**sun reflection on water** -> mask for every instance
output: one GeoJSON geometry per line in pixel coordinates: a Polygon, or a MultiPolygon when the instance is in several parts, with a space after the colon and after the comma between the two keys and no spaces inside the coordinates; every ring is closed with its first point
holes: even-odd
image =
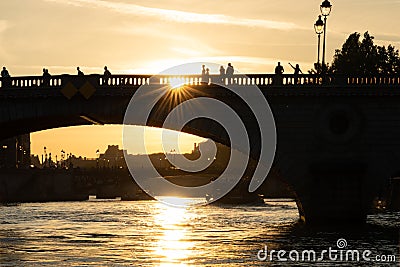
{"type": "Polygon", "coordinates": [[[160,227],[162,233],[159,238],[155,252],[158,258],[160,258],[160,267],[185,266],[190,266],[184,262],[189,259],[193,252],[193,248],[195,247],[195,242],[192,241],[188,241],[188,225],[195,215],[189,210],[189,206],[196,200],[173,197],[168,197],[168,203],[179,203],[179,207],[175,207],[164,204],[161,202],[156,203],[157,214],[154,218],[155,220],[155,224],[160,227]]]}

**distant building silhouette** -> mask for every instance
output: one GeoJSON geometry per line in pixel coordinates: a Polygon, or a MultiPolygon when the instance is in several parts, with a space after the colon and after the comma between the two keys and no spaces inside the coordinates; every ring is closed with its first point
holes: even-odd
{"type": "Polygon", "coordinates": [[[99,159],[99,166],[101,167],[105,167],[126,168],[126,163],[124,159],[124,150],[120,150],[118,145],[108,145],[108,147],[106,151],[102,154],[100,154],[99,159]]]}
{"type": "Polygon", "coordinates": [[[26,134],[7,139],[0,142],[0,168],[29,168],[30,164],[30,134],[26,134]]]}

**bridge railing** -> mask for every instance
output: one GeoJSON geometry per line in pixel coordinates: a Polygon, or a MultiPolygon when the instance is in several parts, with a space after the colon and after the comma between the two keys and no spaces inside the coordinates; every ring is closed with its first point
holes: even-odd
{"type": "Polygon", "coordinates": [[[322,80],[315,76],[310,75],[304,76],[305,75],[300,76],[288,75],[277,76],[272,74],[236,74],[229,77],[217,75],[210,75],[208,79],[204,80],[201,75],[159,75],[154,77],[160,80],[160,84],[173,84],[178,83],[192,85],[208,84],[215,83],[223,84],[248,85],[271,86],[275,85],[277,86],[299,84],[297,85],[306,84],[321,84],[322,80]]]}
{"type": "Polygon", "coordinates": [[[268,74],[236,74],[230,77],[222,77],[219,75],[210,75],[207,80],[202,79],[202,75],[112,75],[108,77],[102,75],[95,74],[86,76],[64,75],[57,75],[49,77],[33,76],[0,78],[0,88],[31,88],[40,87],[57,88],[65,86],[69,82],[78,84],[88,82],[95,86],[113,87],[136,86],[155,84],[190,85],[201,85],[214,83],[225,84],[246,85],[269,86],[332,86],[336,85],[351,86],[372,86],[376,85],[385,86],[396,86],[400,85],[400,76],[364,76],[322,75],[308,74],[295,75],[291,74],[280,75],[268,74]]]}
{"type": "Polygon", "coordinates": [[[151,80],[152,75],[112,75],[108,77],[106,77],[102,75],[91,75],[92,77],[96,77],[96,85],[103,86],[127,86],[125,85],[131,86],[148,85],[154,83],[154,82],[155,81],[151,80]]]}
{"type": "Polygon", "coordinates": [[[400,83],[400,76],[377,76],[373,77],[363,76],[354,76],[350,77],[347,77],[347,84],[356,85],[399,85],[400,83]]]}
{"type": "Polygon", "coordinates": [[[63,77],[65,75],[56,75],[58,76],[44,77],[46,78],[39,76],[28,76],[16,77],[4,78],[0,78],[0,87],[22,88],[27,87],[36,87],[40,86],[53,87],[58,87],[62,85],[63,77]]]}

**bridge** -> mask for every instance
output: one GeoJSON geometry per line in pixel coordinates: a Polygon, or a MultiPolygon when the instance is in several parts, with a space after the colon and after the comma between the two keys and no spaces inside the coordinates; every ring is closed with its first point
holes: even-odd
{"type": "MultiPolygon", "coordinates": [[[[271,175],[278,176],[288,184],[296,194],[300,218],[309,223],[342,222],[361,222],[365,220],[373,198],[378,195],[388,179],[400,174],[400,76],[359,77],[304,75],[283,75],[279,77],[268,74],[234,75],[223,81],[241,87],[250,84],[257,85],[270,105],[275,119],[278,140],[276,154],[271,175]]],[[[236,96],[222,87],[211,83],[220,76],[211,75],[209,81],[202,81],[200,75],[116,75],[106,78],[101,75],[90,75],[82,77],[66,75],[48,77],[15,77],[0,79],[0,139],[51,128],[92,124],[122,124],[125,111],[130,100],[141,85],[150,88],[176,81],[187,84],[190,93],[170,101],[171,93],[166,95],[156,104],[146,126],[161,127],[169,111],[179,104],[189,99],[204,96],[223,101],[238,113],[251,136],[251,154],[257,160],[259,151],[260,135],[256,120],[248,106],[236,96]]],[[[228,135],[220,125],[207,119],[198,119],[187,124],[182,131],[214,140],[230,146],[228,135]]]]}

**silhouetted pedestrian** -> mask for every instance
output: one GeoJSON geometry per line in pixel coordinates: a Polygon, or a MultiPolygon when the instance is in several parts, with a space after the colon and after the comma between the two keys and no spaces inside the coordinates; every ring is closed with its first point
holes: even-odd
{"type": "Polygon", "coordinates": [[[7,67],[3,67],[2,71],[1,72],[1,76],[3,79],[2,83],[2,87],[7,87],[11,86],[10,74],[9,73],[7,69],[5,68],[7,67]]]}
{"type": "Polygon", "coordinates": [[[233,76],[234,72],[234,69],[231,63],[228,63],[228,66],[226,70],[226,75],[229,76],[233,76]]]}
{"type": "Polygon", "coordinates": [[[228,63],[228,65],[226,71],[226,76],[228,80],[229,85],[231,82],[232,84],[232,78],[234,73],[234,69],[231,63],[228,63]]]}
{"type": "Polygon", "coordinates": [[[280,62],[278,62],[278,64],[275,69],[275,74],[278,75],[282,75],[284,73],[284,69],[280,62]]]}
{"type": "Polygon", "coordinates": [[[298,76],[301,72],[302,75],[303,73],[300,68],[299,65],[300,64],[296,64],[295,68],[290,62],[289,64],[294,70],[294,81],[295,79],[294,83],[297,84],[298,84],[298,80],[299,80],[298,76]]]}
{"type": "Polygon", "coordinates": [[[222,65],[219,70],[220,72],[220,81],[223,83],[225,83],[225,69],[222,65]]]}
{"type": "Polygon", "coordinates": [[[295,68],[291,63],[287,63],[294,69],[294,74],[297,75],[301,74],[300,73],[304,74],[303,73],[300,68],[299,65],[300,64],[296,64],[295,68]]]}
{"type": "Polygon", "coordinates": [[[209,84],[210,75],[209,70],[210,72],[209,68],[206,68],[206,71],[204,77],[204,83],[209,84]]]}
{"type": "Polygon", "coordinates": [[[77,67],[77,75],[80,76],[84,76],[84,74],[80,69],[80,67],[77,67]]]}
{"type": "Polygon", "coordinates": [[[51,74],[50,74],[48,69],[44,68],[43,69],[43,80],[42,85],[45,86],[50,86],[50,84],[51,74]]]}
{"type": "Polygon", "coordinates": [[[201,79],[201,83],[206,83],[206,69],[205,65],[202,65],[201,79]]]}
{"type": "Polygon", "coordinates": [[[284,72],[284,69],[280,62],[278,62],[278,64],[275,68],[275,76],[273,80],[273,84],[276,85],[282,85],[283,83],[283,78],[282,76],[284,72]]]}
{"type": "Polygon", "coordinates": [[[10,75],[7,69],[5,68],[7,67],[3,67],[3,68],[1,72],[1,77],[4,78],[9,78],[10,76],[10,75]]]}
{"type": "Polygon", "coordinates": [[[104,84],[108,85],[109,84],[109,80],[111,76],[111,73],[108,69],[106,65],[104,68],[103,83],[104,84]]]}

